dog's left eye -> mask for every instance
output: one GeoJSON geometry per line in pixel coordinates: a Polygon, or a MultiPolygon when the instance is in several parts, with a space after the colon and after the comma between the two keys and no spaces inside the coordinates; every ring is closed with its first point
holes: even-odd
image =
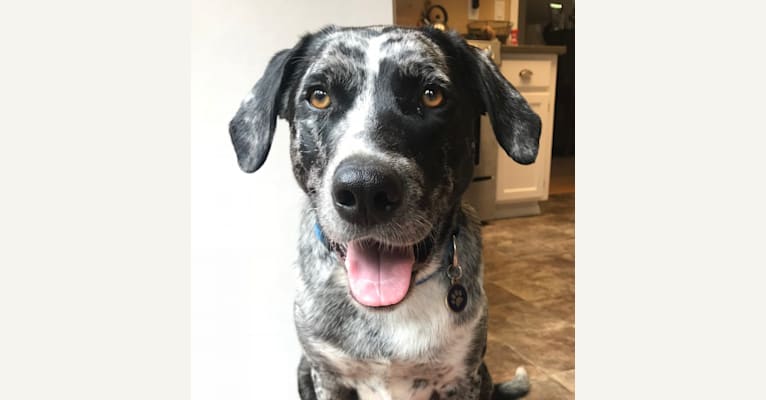
{"type": "Polygon", "coordinates": [[[326,109],[331,104],[331,100],[329,94],[325,91],[321,89],[315,89],[310,92],[309,101],[312,106],[318,109],[326,109]]]}
{"type": "Polygon", "coordinates": [[[437,107],[442,104],[444,98],[441,90],[437,88],[426,88],[423,93],[421,99],[422,103],[429,108],[433,108],[437,107]]]}

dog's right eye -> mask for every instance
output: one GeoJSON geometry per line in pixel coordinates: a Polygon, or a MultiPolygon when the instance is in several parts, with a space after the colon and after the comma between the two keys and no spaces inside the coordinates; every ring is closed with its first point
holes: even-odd
{"type": "Polygon", "coordinates": [[[443,100],[443,95],[440,89],[431,87],[427,87],[423,92],[421,99],[423,104],[430,108],[435,108],[442,104],[443,100]]]}
{"type": "Polygon", "coordinates": [[[331,100],[329,94],[325,91],[321,89],[313,89],[310,93],[308,100],[310,104],[314,107],[318,109],[326,109],[331,104],[331,100]]]}

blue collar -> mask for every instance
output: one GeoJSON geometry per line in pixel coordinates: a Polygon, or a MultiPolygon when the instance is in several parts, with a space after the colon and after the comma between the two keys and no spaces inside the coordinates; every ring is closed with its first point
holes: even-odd
{"type": "MultiPolygon", "coordinates": [[[[427,276],[423,277],[415,282],[416,286],[420,285],[426,282],[435,276],[440,272],[444,270],[450,264],[452,247],[448,246],[446,261],[442,263],[442,266],[438,268],[427,276]]],[[[320,242],[327,248],[332,251],[332,249],[329,242],[326,238],[320,226],[316,222],[314,226],[314,231],[315,235],[320,242]]],[[[456,236],[458,232],[457,227],[454,234],[456,236]]]]}
{"type": "Polygon", "coordinates": [[[329,248],[329,244],[324,235],[318,223],[315,223],[314,227],[314,231],[315,235],[320,242],[322,242],[325,246],[329,248]]]}
{"type": "Polygon", "coordinates": [[[426,282],[436,275],[444,270],[448,264],[443,264],[442,266],[438,268],[428,275],[416,281],[415,284],[417,286],[422,284],[426,282]]]}

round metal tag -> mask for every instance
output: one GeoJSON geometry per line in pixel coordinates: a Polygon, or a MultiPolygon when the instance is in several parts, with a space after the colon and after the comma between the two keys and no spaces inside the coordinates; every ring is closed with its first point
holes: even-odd
{"type": "Polygon", "coordinates": [[[464,310],[467,304],[468,298],[466,289],[460,283],[455,283],[449,288],[448,293],[446,300],[448,307],[454,312],[460,312],[464,310]]]}

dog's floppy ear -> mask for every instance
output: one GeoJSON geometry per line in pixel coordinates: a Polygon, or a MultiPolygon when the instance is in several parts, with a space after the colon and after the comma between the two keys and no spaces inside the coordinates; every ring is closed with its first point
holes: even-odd
{"type": "Polygon", "coordinates": [[[268,64],[264,73],[244,100],[236,114],[230,122],[229,131],[237,156],[239,165],[242,170],[249,173],[256,171],[262,166],[269,152],[272,142],[277,120],[283,106],[283,78],[293,50],[286,49],[275,54],[268,64]]]}
{"type": "Polygon", "coordinates": [[[470,48],[476,74],[480,81],[476,85],[485,110],[488,114],[497,140],[504,150],[512,159],[521,164],[530,164],[535,161],[538,151],[541,128],[541,120],[518,91],[511,85],[484,51],[472,46],[466,46],[470,48]]]}

